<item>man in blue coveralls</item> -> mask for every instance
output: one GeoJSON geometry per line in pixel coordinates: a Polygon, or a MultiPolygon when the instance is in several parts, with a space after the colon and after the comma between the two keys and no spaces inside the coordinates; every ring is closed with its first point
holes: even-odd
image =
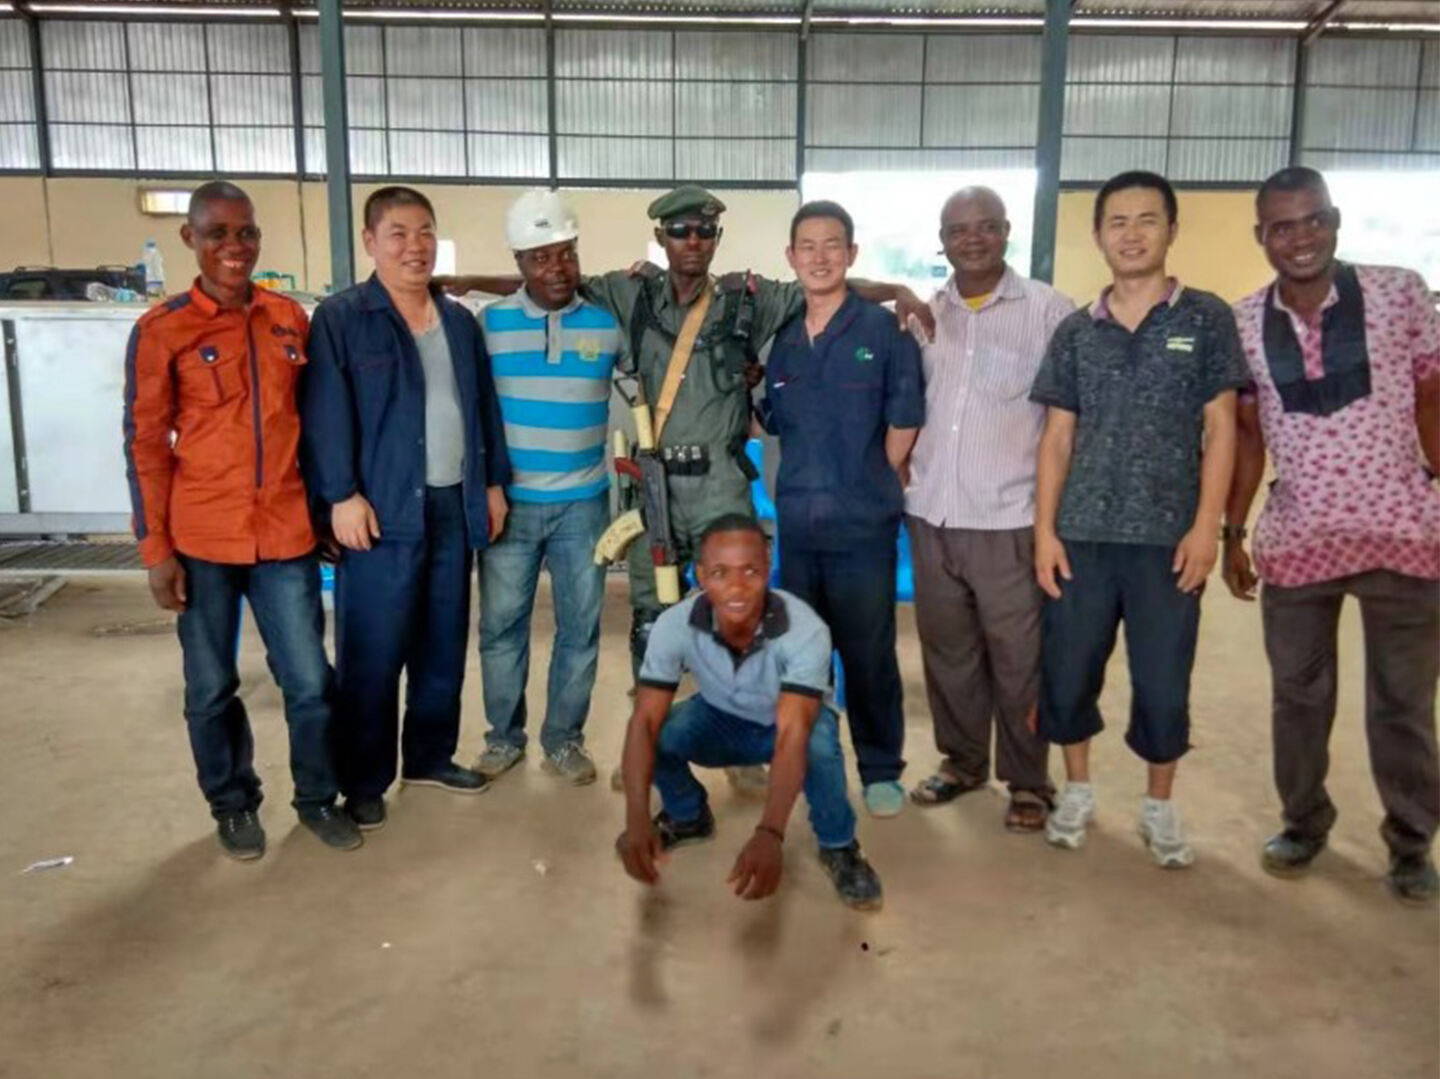
{"type": "Polygon", "coordinates": [[[888,311],[855,295],[846,285],[846,273],[857,255],[852,217],[839,204],[823,201],[803,204],[792,221],[787,257],[805,293],[805,309],[778,332],[767,366],[764,418],[768,430],[779,437],[781,454],[776,496],[782,586],[811,605],[828,625],[845,671],[847,712],[867,809],[877,818],[898,815],[906,799],[901,783],[904,725],[901,684],[896,655],[896,542],[903,509],[903,470],[923,420],[924,396],[920,350],[888,311]]]}
{"type": "Polygon", "coordinates": [[[399,679],[407,673],[402,781],[469,794],[485,790],[486,777],[455,763],[469,622],[472,550],[483,547],[502,530],[507,507],[503,487],[512,480],[499,405],[479,326],[466,308],[444,297],[432,281],[437,245],[434,210],[424,195],[407,187],[385,187],[371,195],[364,206],[364,243],[376,266],[371,279],[321,302],[312,320],[308,367],[301,400],[307,483],[343,553],[336,572],[337,757],[347,810],[361,829],[379,829],[386,820],[384,794],[396,777],[399,679]]]}

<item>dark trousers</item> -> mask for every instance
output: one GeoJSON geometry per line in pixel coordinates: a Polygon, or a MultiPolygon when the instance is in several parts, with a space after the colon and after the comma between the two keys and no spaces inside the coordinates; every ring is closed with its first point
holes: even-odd
{"type": "Polygon", "coordinates": [[[1428,851],[1440,817],[1440,774],[1437,770],[1436,687],[1440,671],[1440,584],[1387,571],[1376,571],[1290,589],[1266,584],[1261,596],[1265,644],[1271,667],[1274,774],[1286,826],[1310,837],[1324,837],[1338,816],[1324,786],[1329,764],[1328,742],[1337,706],[1337,625],[1345,595],[1355,596],[1360,603],[1366,657],[1366,729],[1372,770],[1386,814],[1380,832],[1393,853],[1410,854],[1428,851]]]}
{"type": "Polygon", "coordinates": [[[996,776],[1013,791],[1050,792],[1047,743],[1029,730],[1026,722],[1039,694],[1040,619],[1044,596],[1035,579],[1033,529],[987,530],[940,528],[914,516],[908,518],[915,582],[915,608],[928,698],[937,746],[945,758],[944,769],[958,781],[981,784],[989,779],[992,726],[994,731],[996,776]]]}
{"type": "Polygon", "coordinates": [[[892,534],[856,544],[846,551],[817,550],[781,535],[780,584],[812,607],[828,627],[844,668],[846,709],[861,782],[868,784],[898,779],[903,770],[904,715],[901,684],[896,653],[896,537],[892,534]]]}
{"type": "Polygon", "coordinates": [[[243,565],[218,564],[179,554],[186,577],[187,605],[177,624],[183,656],[185,713],[199,784],[215,816],[258,807],[262,801],[261,782],[253,768],[253,738],[244,704],[237,695],[239,680],[236,663],[242,599],[248,601],[266,649],[267,664],[282,692],[289,735],[295,807],[300,810],[331,804],[337,791],[330,744],[332,672],[324,650],[324,623],[318,567],[312,557],[243,565]]]}
{"type": "Polygon", "coordinates": [[[1042,612],[1040,734],[1053,743],[1064,745],[1086,741],[1105,727],[1098,708],[1106,667],[1123,619],[1132,688],[1132,706],[1126,741],[1135,753],[1152,765],[1177,761],[1189,748],[1189,693],[1200,615],[1199,594],[1180,592],[1172,569],[1174,549],[1167,546],[1065,541],[1073,578],[1061,582],[1061,599],[1048,599],[1042,612]]]}
{"type": "Polygon", "coordinates": [[[346,551],[336,572],[336,612],[337,738],[341,788],[348,798],[380,797],[396,778],[400,674],[406,672],[407,690],[401,749],[405,776],[425,775],[451,763],[457,746],[470,613],[470,576],[473,560],[466,529],[461,484],[425,490],[425,538],[413,541],[380,540],[370,551],[346,551]]]}

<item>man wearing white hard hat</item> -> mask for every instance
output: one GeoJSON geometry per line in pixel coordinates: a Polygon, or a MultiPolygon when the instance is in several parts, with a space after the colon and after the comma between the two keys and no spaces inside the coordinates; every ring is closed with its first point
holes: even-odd
{"type": "Polygon", "coordinates": [[[596,674],[605,571],[593,561],[594,547],[610,521],[605,449],[612,370],[621,346],[620,328],[611,313],[579,298],[578,220],[559,193],[538,190],[521,196],[510,209],[505,230],[525,287],[483,310],[481,322],[497,385],[514,478],[506,490],[511,507],[504,531],[482,560],[480,644],[484,701],[489,727],[476,769],[493,779],[520,762],[525,756],[530,626],[541,563],[550,571],[556,629],[549,672],[546,712],[539,736],[546,770],[576,785],[592,782],[597,772],[582,740],[596,674]]]}

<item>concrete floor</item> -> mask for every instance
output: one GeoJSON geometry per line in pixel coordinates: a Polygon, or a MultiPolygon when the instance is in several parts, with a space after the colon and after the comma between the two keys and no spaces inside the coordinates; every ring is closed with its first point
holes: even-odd
{"type": "MultiPolygon", "coordinates": [[[[1214,588],[1207,601],[1194,699],[1196,749],[1183,766],[1178,792],[1200,854],[1194,870],[1169,874],[1153,868],[1134,835],[1143,777],[1114,730],[1096,746],[1099,821],[1083,853],[1062,852],[1001,830],[1002,797],[980,792],[949,807],[861,824],[862,838],[886,885],[886,910],[866,916],[842,908],[815,862],[799,811],[781,894],[757,906],[730,897],[723,879],[758,810],[713,783],[720,841],[677,853],[653,893],[627,880],[610,852],[622,806],[605,785],[562,789],[531,760],[479,798],[418,789],[394,796],[390,825],[354,854],[332,854],[293,825],[280,701],[248,626],[241,664],[269,796],[262,813],[272,844],[263,862],[239,865],[221,856],[195,785],[181,718],[178,646],[138,580],[70,584],[35,615],[0,629],[0,1077],[91,1077],[638,1076],[982,1079],[986,1077],[1210,1077],[1432,1079],[1440,1069],[1440,917],[1393,902],[1379,880],[1385,862],[1361,725],[1361,653],[1356,612],[1347,609],[1332,789],[1343,816],[1309,880],[1281,883],[1258,870],[1257,848],[1277,822],[1269,775],[1267,681],[1257,613],[1214,588]],[[32,860],[73,854],[69,868],[21,875],[32,860]]],[[[624,583],[612,580],[590,741],[605,771],[616,759],[627,710],[624,583]]],[[[901,653],[910,722],[911,779],[934,763],[911,611],[903,608],[901,653]]],[[[477,671],[471,670],[461,754],[468,761],[483,741],[477,671]]],[[[1129,703],[1122,657],[1116,657],[1104,705],[1117,721],[1129,703]]],[[[551,618],[545,605],[536,623],[536,695],[542,694],[551,618]]]]}

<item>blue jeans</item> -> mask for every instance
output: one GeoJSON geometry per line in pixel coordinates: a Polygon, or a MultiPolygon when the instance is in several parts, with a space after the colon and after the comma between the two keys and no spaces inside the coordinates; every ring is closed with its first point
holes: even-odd
{"type": "Polygon", "coordinates": [[[324,650],[324,623],[318,567],[312,557],[243,565],[219,564],[178,554],[186,576],[187,606],[177,621],[185,677],[184,708],[199,784],[215,816],[257,808],[262,801],[261,783],[253,768],[253,739],[244,704],[237,695],[239,680],[236,663],[242,598],[248,600],[266,649],[267,663],[282,692],[289,735],[295,806],[298,810],[332,804],[337,790],[330,742],[332,671],[324,650]]]}
{"type": "Polygon", "coordinates": [[[552,755],[568,742],[581,743],[597,669],[605,569],[594,564],[594,547],[609,522],[608,495],[574,501],[547,503],[514,501],[502,535],[483,555],[481,569],[480,654],[484,703],[490,727],[486,735],[487,744],[526,745],[526,687],[528,679],[531,619],[542,561],[549,569],[556,629],[549,670],[546,714],[539,738],[545,752],[552,755]]]}
{"type": "MultiPolygon", "coordinates": [[[[769,763],[774,755],[776,732],[774,725],[762,725],[714,708],[697,694],[671,707],[657,740],[653,782],[660,794],[665,811],[676,821],[687,822],[700,817],[708,800],[705,789],[692,773],[690,763],[711,767],[769,763]]],[[[807,764],[804,787],[812,827],[821,848],[844,848],[855,839],[856,818],[846,795],[845,766],[838,733],[838,717],[834,711],[822,705],[813,726],[807,748],[807,764]]]]}
{"type": "Polygon", "coordinates": [[[381,538],[370,551],[346,550],[336,569],[337,740],[341,787],[347,798],[369,799],[382,796],[397,776],[397,734],[406,777],[422,777],[450,765],[457,747],[461,716],[461,699],[470,620],[470,576],[472,564],[461,485],[425,489],[425,537],[416,541],[381,538]],[[405,716],[400,733],[399,686],[402,670],[406,677],[405,716]]]}
{"type": "Polygon", "coordinates": [[[1074,579],[1060,582],[1062,598],[1045,600],[1041,624],[1041,688],[1038,719],[1039,735],[1054,744],[1067,745],[1085,741],[1104,729],[1098,701],[1120,622],[1124,621],[1133,703],[1125,741],[1137,755],[1152,765],[1177,761],[1189,748],[1189,696],[1200,614],[1200,594],[1181,592],[1176,586],[1178,575],[1171,570],[1174,548],[1152,545],[1068,541],[1064,542],[1074,579]]]}

